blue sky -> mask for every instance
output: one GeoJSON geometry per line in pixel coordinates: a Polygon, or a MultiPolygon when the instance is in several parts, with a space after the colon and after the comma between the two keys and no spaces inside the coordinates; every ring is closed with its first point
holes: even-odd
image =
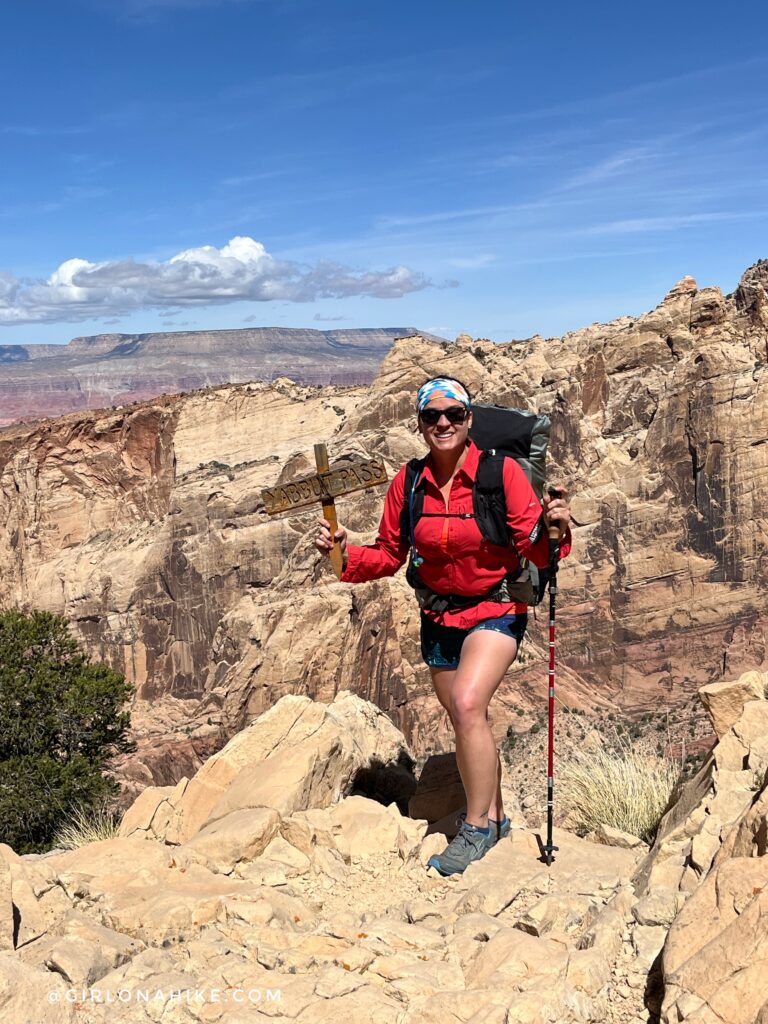
{"type": "Polygon", "coordinates": [[[653,307],[685,273],[730,292],[747,266],[768,253],[768,5],[747,0],[729,9],[715,3],[541,4],[317,0],[30,0],[5,6],[0,58],[0,344],[65,341],[82,334],[259,325],[337,327],[413,325],[451,337],[461,332],[500,340],[555,333],[653,307]]]}

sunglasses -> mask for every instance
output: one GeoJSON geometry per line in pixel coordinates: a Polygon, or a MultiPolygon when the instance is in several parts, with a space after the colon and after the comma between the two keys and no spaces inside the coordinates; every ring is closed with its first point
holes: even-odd
{"type": "Polygon", "coordinates": [[[464,423],[469,414],[469,410],[463,406],[453,406],[446,409],[439,410],[432,408],[425,408],[419,412],[419,418],[426,424],[432,426],[436,425],[442,416],[446,417],[450,423],[456,425],[464,423]]]}

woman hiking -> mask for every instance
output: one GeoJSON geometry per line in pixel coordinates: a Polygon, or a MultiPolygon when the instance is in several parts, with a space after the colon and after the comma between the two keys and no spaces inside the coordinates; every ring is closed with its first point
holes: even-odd
{"type": "MultiPolygon", "coordinates": [[[[419,429],[430,451],[421,474],[425,484],[423,510],[411,537],[401,535],[401,510],[410,497],[403,492],[407,466],[402,466],[390,484],[376,542],[365,546],[348,544],[346,530],[340,526],[334,534],[343,554],[342,582],[361,583],[393,575],[408,558],[411,538],[418,553],[419,582],[438,594],[461,595],[477,601],[438,612],[424,604],[421,613],[421,652],[430,672],[436,696],[448,714],[455,733],[456,759],[468,803],[458,832],[442,853],[427,861],[443,875],[456,874],[481,857],[511,830],[502,805],[500,760],[487,715],[488,704],[518,652],[527,624],[527,604],[513,601],[501,582],[518,574],[520,567],[518,553],[543,569],[549,562],[548,525],[555,524],[565,531],[560,550],[563,557],[570,549],[570,512],[564,499],[538,499],[523,471],[513,458],[504,458],[503,479],[508,525],[514,544],[504,548],[485,542],[473,516],[473,488],[481,451],[467,435],[472,423],[471,400],[467,387],[454,378],[438,377],[423,383],[415,400],[419,429]]],[[[328,556],[333,545],[328,521],[320,518],[315,547],[328,556]]]]}

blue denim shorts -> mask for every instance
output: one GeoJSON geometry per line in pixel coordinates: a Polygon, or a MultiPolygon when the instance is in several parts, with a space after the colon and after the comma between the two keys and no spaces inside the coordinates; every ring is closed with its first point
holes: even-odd
{"type": "Polygon", "coordinates": [[[422,613],[421,618],[421,651],[423,660],[429,667],[454,669],[458,667],[461,650],[464,640],[470,633],[481,630],[493,630],[515,638],[519,648],[527,627],[528,613],[514,613],[495,618],[484,619],[468,630],[440,625],[422,613]]]}

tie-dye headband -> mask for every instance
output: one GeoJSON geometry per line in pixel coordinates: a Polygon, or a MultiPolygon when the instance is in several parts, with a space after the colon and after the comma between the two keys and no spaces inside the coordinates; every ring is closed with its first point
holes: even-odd
{"type": "Polygon", "coordinates": [[[437,398],[453,398],[469,409],[470,403],[470,398],[465,388],[457,381],[447,378],[436,378],[424,384],[419,390],[417,396],[417,411],[421,412],[430,401],[437,398]]]}

